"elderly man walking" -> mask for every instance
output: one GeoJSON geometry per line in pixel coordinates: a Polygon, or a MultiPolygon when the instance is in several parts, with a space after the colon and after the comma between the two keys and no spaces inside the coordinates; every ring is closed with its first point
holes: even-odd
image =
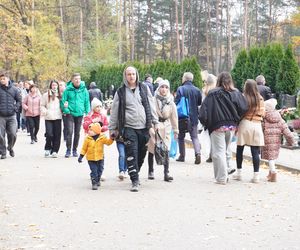
{"type": "Polygon", "coordinates": [[[158,124],[158,120],[155,108],[154,100],[148,87],[144,84],[139,82],[139,77],[137,69],[129,65],[123,72],[123,83],[116,93],[113,101],[109,126],[110,134],[111,138],[121,138],[124,140],[126,160],[129,174],[132,184],[130,191],[137,192],[139,184],[139,172],[144,160],[147,150],[147,145],[149,138],[149,129],[154,125],[158,124]]]}
{"type": "Polygon", "coordinates": [[[21,105],[21,96],[20,92],[13,84],[10,80],[7,72],[1,72],[0,75],[0,151],[1,159],[5,159],[7,151],[8,150],[11,157],[14,157],[15,155],[13,148],[16,141],[17,135],[17,127],[16,112],[20,109],[21,105]],[[7,138],[8,144],[6,148],[6,133],[7,134],[7,138]]]}
{"type": "MultiPolygon", "coordinates": [[[[202,100],[202,95],[200,90],[192,84],[193,78],[193,74],[190,72],[185,72],[182,78],[182,84],[177,90],[175,101],[176,104],[178,104],[183,96],[188,100],[189,106],[189,121],[187,130],[182,130],[180,125],[179,128],[179,133],[178,138],[179,150],[180,154],[176,161],[183,162],[185,161],[185,144],[184,140],[186,132],[189,132],[193,145],[195,153],[195,164],[201,164],[200,143],[198,137],[198,108],[201,104],[202,100]]],[[[180,117],[179,122],[180,124],[180,117]]]]}

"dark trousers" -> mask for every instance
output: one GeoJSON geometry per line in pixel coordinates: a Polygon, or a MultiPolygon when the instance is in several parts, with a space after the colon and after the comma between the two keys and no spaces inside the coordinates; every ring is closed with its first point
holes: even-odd
{"type": "MultiPolygon", "coordinates": [[[[250,146],[252,157],[253,164],[254,170],[254,172],[259,172],[260,160],[259,154],[260,152],[260,147],[258,146],[250,146]]],[[[243,156],[243,154],[244,146],[237,146],[236,154],[236,158],[237,168],[240,169],[242,168],[243,156]]]]}
{"type": "Polygon", "coordinates": [[[125,152],[127,165],[128,169],[128,173],[130,176],[131,181],[134,182],[138,181],[139,177],[139,172],[141,168],[145,158],[147,150],[147,144],[149,140],[149,130],[147,129],[138,129],[128,128],[126,127],[124,131],[124,136],[125,152]]]}
{"type": "Polygon", "coordinates": [[[46,139],[45,150],[50,150],[52,155],[53,151],[54,152],[58,153],[60,147],[61,137],[61,119],[56,119],[58,120],[45,120],[45,125],[46,131],[45,135],[46,139]]]}
{"type": "Polygon", "coordinates": [[[75,117],[69,114],[66,117],[67,129],[67,133],[66,144],[67,150],[71,151],[71,147],[73,150],[73,151],[77,151],[80,135],[80,131],[82,123],[83,116],[75,117]],[[73,142],[73,146],[72,148],[72,143],[73,129],[74,131],[74,137],[73,142]]]}
{"type": "Polygon", "coordinates": [[[63,138],[65,142],[67,139],[67,116],[65,115],[62,116],[63,124],[63,138]]]}
{"type": "Polygon", "coordinates": [[[6,155],[6,150],[12,150],[15,144],[17,136],[16,131],[17,133],[17,126],[16,117],[14,114],[13,116],[5,117],[0,117],[0,155],[6,155]],[[6,134],[7,136],[7,149],[6,146],[6,134]]]}
{"type": "Polygon", "coordinates": [[[21,113],[19,112],[16,113],[17,124],[17,128],[20,129],[21,127],[21,113]]]}
{"type": "Polygon", "coordinates": [[[40,122],[40,116],[30,117],[32,116],[27,116],[26,119],[29,125],[29,129],[31,138],[31,140],[33,140],[37,139],[37,135],[39,130],[40,122]]]}
{"type": "Polygon", "coordinates": [[[89,166],[91,171],[90,175],[92,183],[95,184],[99,182],[103,171],[104,165],[104,160],[100,160],[98,161],[88,161],[89,166]]]}

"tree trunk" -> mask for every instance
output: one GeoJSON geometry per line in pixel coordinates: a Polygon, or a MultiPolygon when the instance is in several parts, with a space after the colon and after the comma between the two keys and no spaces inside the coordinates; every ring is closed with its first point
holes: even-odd
{"type": "Polygon", "coordinates": [[[258,35],[258,0],[256,0],[255,3],[255,35],[256,39],[254,40],[256,40],[256,44],[258,44],[259,41],[258,38],[259,40],[258,35]]]}
{"type": "Polygon", "coordinates": [[[181,21],[182,25],[181,29],[182,33],[181,31],[182,35],[181,46],[181,57],[183,60],[185,55],[184,42],[185,38],[184,33],[185,28],[184,17],[184,6],[183,2],[185,1],[181,0],[181,21]]]}
{"type": "Polygon", "coordinates": [[[174,36],[174,30],[173,17],[172,13],[173,14],[172,6],[170,4],[169,9],[169,18],[170,34],[170,59],[173,60],[175,59],[175,55],[174,50],[175,52],[174,36]]]}
{"type": "Polygon", "coordinates": [[[82,65],[83,53],[83,9],[80,1],[80,66],[82,65]]]}
{"type": "Polygon", "coordinates": [[[227,53],[228,61],[227,59],[228,65],[227,71],[231,71],[233,64],[232,47],[232,43],[231,26],[231,20],[230,9],[230,5],[229,0],[227,0],[227,33],[227,53]]]}
{"type": "Polygon", "coordinates": [[[135,41],[134,37],[135,33],[134,19],[133,17],[134,15],[133,0],[129,0],[130,11],[129,12],[130,20],[129,24],[130,30],[130,60],[132,61],[134,60],[135,48],[135,41]]]}
{"type": "Polygon", "coordinates": [[[181,59],[180,54],[180,39],[179,35],[178,20],[178,2],[179,1],[175,0],[175,13],[176,29],[176,33],[177,49],[177,63],[180,63],[181,59]]]}
{"type": "Polygon", "coordinates": [[[116,1],[117,7],[117,28],[119,36],[118,46],[119,56],[118,62],[121,63],[122,63],[122,0],[118,0],[116,1]]]}
{"type": "Polygon", "coordinates": [[[95,9],[96,13],[96,37],[98,41],[99,35],[99,17],[98,10],[99,12],[98,7],[98,0],[95,0],[95,4],[96,10],[95,9]]]}
{"type": "Polygon", "coordinates": [[[248,0],[245,0],[244,7],[244,23],[243,21],[244,26],[243,41],[243,48],[246,49],[248,48],[247,43],[248,35],[248,31],[247,33],[248,29],[248,0]]]}
{"type": "Polygon", "coordinates": [[[219,8],[220,0],[217,0],[216,3],[216,34],[216,41],[215,45],[216,53],[216,61],[215,70],[216,74],[219,74],[220,59],[219,56],[220,47],[219,43],[220,27],[220,23],[219,12],[220,14],[219,8]]]}

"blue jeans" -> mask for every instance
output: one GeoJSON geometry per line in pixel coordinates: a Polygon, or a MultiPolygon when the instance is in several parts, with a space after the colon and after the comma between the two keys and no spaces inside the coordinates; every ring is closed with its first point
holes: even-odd
{"type": "Polygon", "coordinates": [[[91,171],[90,176],[93,184],[97,183],[99,182],[103,171],[104,165],[104,160],[100,160],[98,161],[88,161],[89,166],[91,171]]]}
{"type": "Polygon", "coordinates": [[[118,142],[117,140],[117,147],[119,154],[118,162],[119,166],[119,172],[124,171],[122,172],[126,172],[127,168],[126,160],[125,155],[125,146],[123,142],[118,142]]]}
{"type": "MultiPolygon", "coordinates": [[[[197,125],[193,125],[195,126],[191,126],[191,128],[189,128],[189,132],[193,145],[195,153],[195,155],[200,154],[200,143],[198,137],[198,130],[197,125]]],[[[184,140],[185,136],[186,133],[182,131],[179,131],[178,138],[179,152],[181,157],[185,157],[185,144],[184,140]]]]}

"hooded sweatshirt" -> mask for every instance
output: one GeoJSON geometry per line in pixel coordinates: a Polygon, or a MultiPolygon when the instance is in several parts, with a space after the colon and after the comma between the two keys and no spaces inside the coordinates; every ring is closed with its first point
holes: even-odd
{"type": "MultiPolygon", "coordinates": [[[[142,99],[140,93],[141,83],[139,83],[139,75],[136,69],[137,85],[134,90],[130,89],[130,88],[126,79],[125,72],[126,68],[123,73],[123,84],[118,90],[124,86],[125,86],[126,103],[125,104],[125,118],[124,127],[129,127],[135,129],[142,129],[146,128],[146,112],[144,107],[142,103],[142,99]]],[[[109,130],[118,130],[119,110],[119,95],[115,94],[112,105],[111,109],[111,113],[109,125],[109,130]]],[[[147,96],[149,101],[152,119],[152,124],[157,124],[158,120],[155,107],[154,99],[148,87],[147,88],[147,96]]]]}

